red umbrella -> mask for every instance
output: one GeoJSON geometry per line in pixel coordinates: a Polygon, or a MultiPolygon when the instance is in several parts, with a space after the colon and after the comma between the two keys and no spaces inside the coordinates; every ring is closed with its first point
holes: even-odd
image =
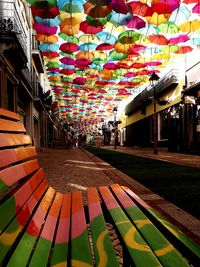
{"type": "Polygon", "coordinates": [[[135,72],[127,72],[127,73],[122,76],[129,78],[132,78],[137,76],[137,73],[135,72]]]}
{"type": "Polygon", "coordinates": [[[56,17],[60,13],[58,8],[55,6],[51,7],[53,8],[47,9],[37,9],[32,6],[31,7],[32,15],[34,16],[38,16],[44,19],[47,18],[52,18],[56,17]]]}
{"type": "Polygon", "coordinates": [[[185,54],[190,52],[194,49],[192,47],[188,46],[183,46],[179,47],[178,51],[174,53],[179,54],[185,54]]]}
{"type": "Polygon", "coordinates": [[[169,42],[164,35],[161,35],[157,34],[159,35],[154,35],[146,37],[149,39],[147,40],[149,40],[153,43],[157,44],[158,45],[167,45],[169,42]]]}
{"type": "Polygon", "coordinates": [[[87,21],[84,21],[80,23],[80,31],[81,31],[86,34],[95,34],[102,31],[103,29],[103,27],[101,26],[97,26],[97,27],[90,25],[89,25],[87,21]]]}
{"type": "Polygon", "coordinates": [[[155,10],[153,11],[159,14],[171,14],[175,9],[179,8],[180,4],[180,0],[162,0],[164,1],[160,0],[162,1],[157,2],[152,5],[152,9],[155,10]]]}
{"type": "Polygon", "coordinates": [[[133,14],[138,15],[144,17],[148,16],[152,16],[152,15],[154,12],[152,8],[148,5],[144,3],[142,3],[139,1],[131,1],[133,2],[129,2],[128,4],[132,9],[133,14]]]}
{"type": "Polygon", "coordinates": [[[138,63],[137,62],[133,63],[130,67],[130,68],[134,68],[138,69],[141,68],[145,68],[146,66],[146,64],[144,63],[138,63]]]}
{"type": "Polygon", "coordinates": [[[99,45],[96,47],[96,50],[102,50],[100,51],[110,50],[114,48],[114,46],[110,44],[106,43],[103,43],[99,45]]]}
{"type": "Polygon", "coordinates": [[[64,43],[60,46],[60,50],[66,53],[73,53],[79,50],[79,46],[77,44],[70,42],[66,43],[64,43]]]}
{"type": "Polygon", "coordinates": [[[73,80],[73,84],[84,85],[86,81],[86,79],[82,77],[77,77],[73,80]]]}
{"type": "Polygon", "coordinates": [[[76,70],[68,69],[61,69],[60,72],[61,74],[68,75],[72,75],[75,71],[76,70]]]}
{"type": "Polygon", "coordinates": [[[52,58],[59,57],[59,54],[56,52],[41,52],[42,55],[47,57],[52,58]]]}

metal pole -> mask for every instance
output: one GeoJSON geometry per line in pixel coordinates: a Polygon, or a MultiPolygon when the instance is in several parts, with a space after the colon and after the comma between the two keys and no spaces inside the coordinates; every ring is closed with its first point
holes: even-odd
{"type": "Polygon", "coordinates": [[[116,124],[116,113],[114,110],[114,149],[118,148],[117,147],[117,137],[116,124]]]}
{"type": "Polygon", "coordinates": [[[155,85],[154,87],[153,93],[154,95],[154,107],[153,122],[153,126],[154,142],[153,153],[156,154],[158,154],[158,146],[157,142],[158,144],[157,135],[157,121],[156,106],[155,91],[155,85]]]}

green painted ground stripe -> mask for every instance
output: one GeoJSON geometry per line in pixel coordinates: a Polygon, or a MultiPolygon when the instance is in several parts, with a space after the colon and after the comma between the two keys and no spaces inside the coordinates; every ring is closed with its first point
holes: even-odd
{"type": "Polygon", "coordinates": [[[59,264],[63,264],[63,266],[67,266],[68,249],[68,243],[56,243],[55,245],[54,243],[53,254],[50,266],[53,266],[51,267],[58,265],[59,267],[59,264]]]}
{"type": "Polygon", "coordinates": [[[97,190],[95,188],[92,188],[88,189],[88,194],[92,194],[92,197],[99,201],[95,202],[95,206],[90,205],[90,204],[94,204],[89,201],[89,195],[88,198],[88,203],[89,215],[93,208],[94,209],[98,209],[98,216],[94,218],[90,222],[91,230],[92,234],[92,238],[95,257],[96,266],[102,266],[107,267],[112,266],[116,267],[119,266],[118,260],[117,260],[113,246],[109,236],[105,221],[102,212],[101,207],[98,196],[97,190]]]}
{"type": "Polygon", "coordinates": [[[177,267],[188,267],[189,265],[181,255],[174,247],[161,233],[146,216],[135,204],[119,185],[111,185],[112,190],[123,207],[128,203],[127,207],[125,207],[125,210],[136,226],[136,227],[140,232],[152,249],[161,262],[165,267],[170,267],[173,265],[177,267]]]}
{"type": "MultiPolygon", "coordinates": [[[[145,241],[138,231],[133,225],[122,209],[119,207],[115,208],[112,208],[108,210],[126,246],[131,258],[137,267],[157,267],[162,266],[161,264],[151,249],[145,241]]],[[[108,204],[106,199],[109,194],[109,202],[112,198],[112,201],[116,201],[107,187],[100,187],[100,192],[106,206],[108,205],[108,204]]]]}
{"type": "Polygon", "coordinates": [[[189,238],[181,231],[174,225],[170,222],[162,215],[152,208],[140,198],[136,195],[129,189],[127,187],[123,187],[124,190],[138,203],[144,207],[147,212],[148,212],[159,222],[177,239],[180,241],[191,251],[200,259],[200,246],[194,242],[189,238]]]}

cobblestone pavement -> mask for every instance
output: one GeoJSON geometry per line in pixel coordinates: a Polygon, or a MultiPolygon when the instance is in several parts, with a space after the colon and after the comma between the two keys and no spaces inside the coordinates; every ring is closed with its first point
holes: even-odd
{"type": "MultiPolygon", "coordinates": [[[[52,187],[61,192],[67,192],[77,190],[83,190],[84,201],[86,204],[86,193],[87,187],[95,186],[108,185],[114,183],[118,183],[129,187],[145,201],[164,215],[191,238],[200,244],[200,221],[181,209],[170,203],[151,191],[147,188],[125,174],[119,171],[87,151],[75,148],[76,149],[45,149],[37,154],[40,164],[44,169],[46,174],[46,177],[52,187]]],[[[155,158],[162,160],[166,160],[166,156],[168,156],[168,161],[176,162],[174,157],[175,153],[161,152],[157,155],[154,155],[150,150],[146,151],[137,149],[117,147],[117,151],[155,158]],[[162,159],[162,155],[165,157],[162,159]]],[[[184,155],[183,156],[177,153],[179,157],[177,155],[177,161],[181,159],[183,160],[180,164],[188,165],[191,161],[191,165],[196,167],[200,165],[198,156],[184,155]]],[[[104,147],[110,149],[114,149],[111,147],[104,147]]]]}

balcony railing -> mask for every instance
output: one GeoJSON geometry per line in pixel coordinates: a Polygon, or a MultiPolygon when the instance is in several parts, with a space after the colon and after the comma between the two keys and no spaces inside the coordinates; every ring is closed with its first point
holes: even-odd
{"type": "Polygon", "coordinates": [[[14,0],[0,0],[0,33],[6,33],[6,34],[10,33],[14,34],[17,38],[26,56],[27,57],[28,57],[27,53],[28,49],[27,50],[28,36],[28,27],[26,28],[23,10],[20,7],[18,1],[14,0]]]}

